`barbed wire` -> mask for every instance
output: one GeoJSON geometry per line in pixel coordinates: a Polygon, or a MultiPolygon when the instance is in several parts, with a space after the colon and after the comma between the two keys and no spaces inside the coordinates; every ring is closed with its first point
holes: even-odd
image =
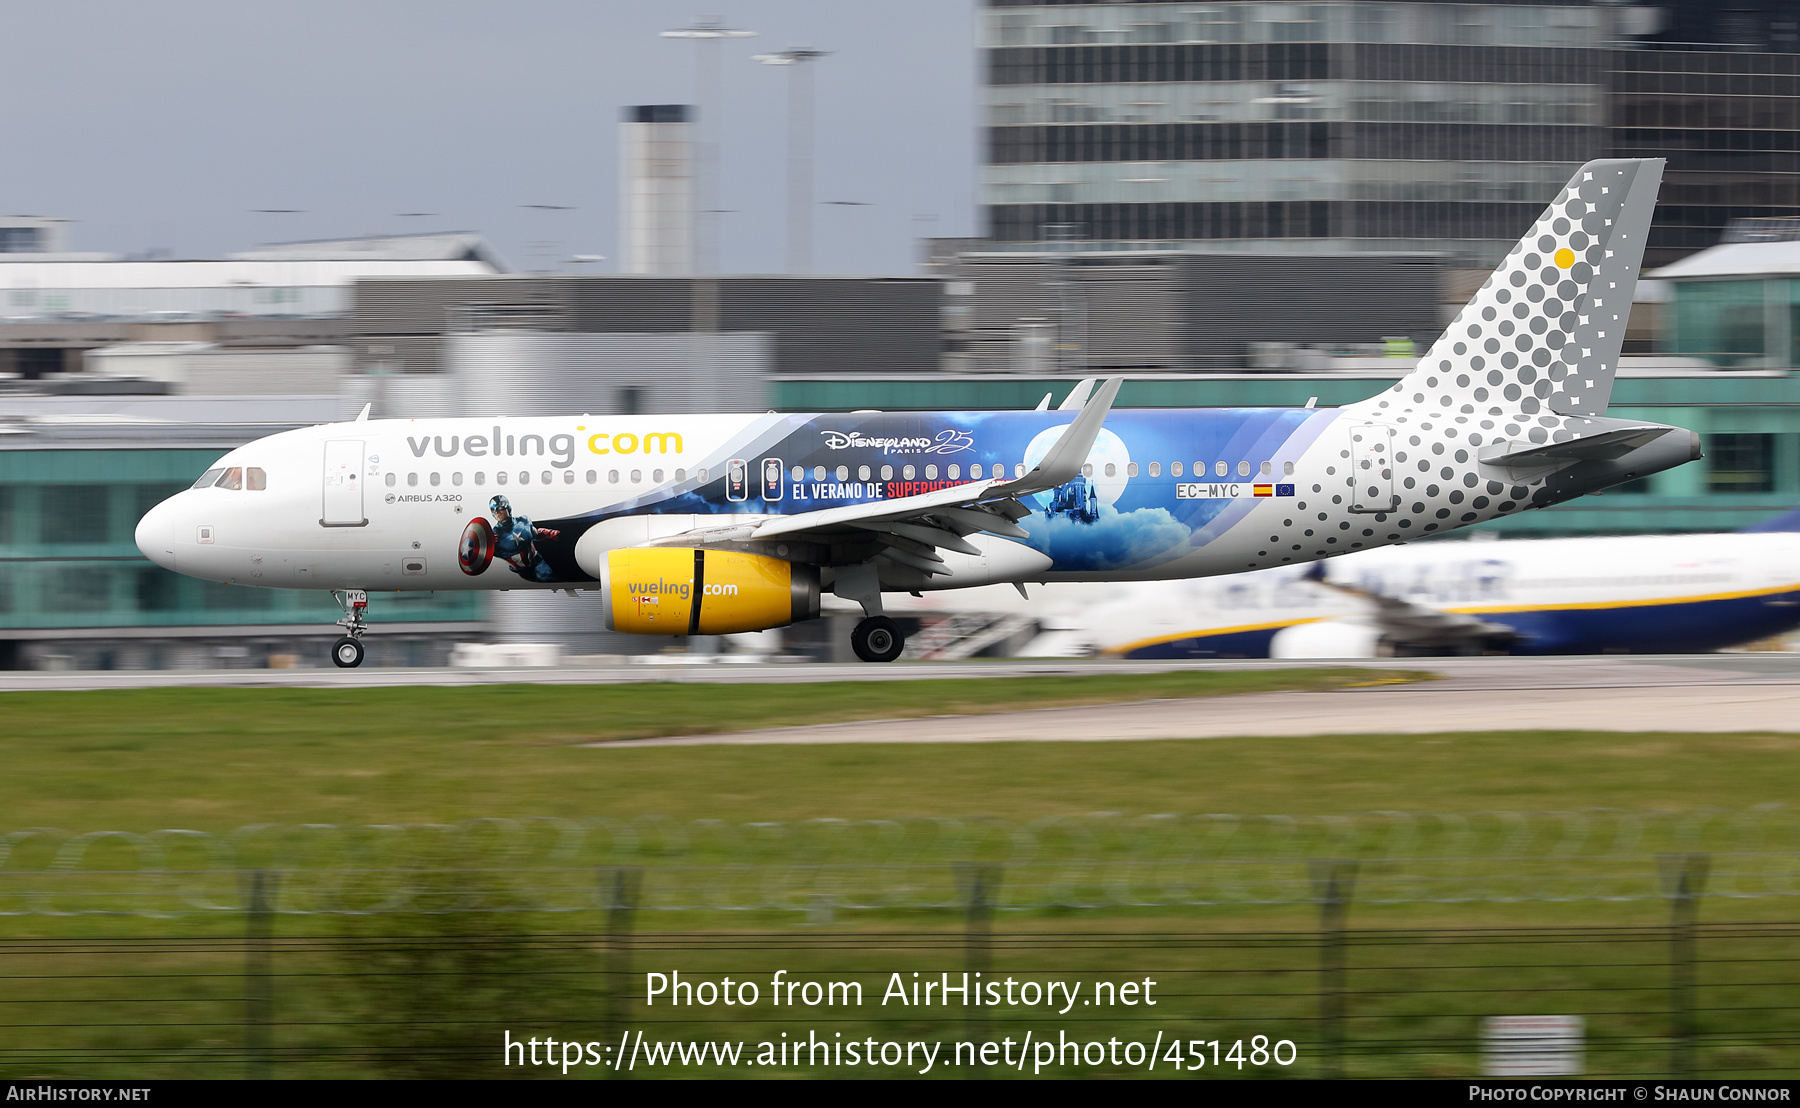
{"type": "Polygon", "coordinates": [[[31,828],[0,835],[0,915],[129,914],[159,916],[246,911],[250,892],[243,875],[258,870],[279,875],[270,910],[289,914],[472,911],[595,912],[616,906],[616,871],[632,870],[632,907],[650,911],[781,911],[830,916],[838,912],[954,908],[964,903],[963,868],[997,864],[1006,876],[993,895],[996,909],[1287,905],[1316,899],[1308,864],[1323,859],[1358,862],[1357,902],[1393,904],[1657,899],[1666,895],[1659,856],[1703,852],[1712,856],[1708,897],[1747,898],[1800,896],[1800,817],[1783,805],[1742,810],[1638,811],[1611,809],[1443,814],[1390,811],[1338,816],[1098,813],[1015,822],[988,817],[728,822],[720,820],[489,818],[446,824],[255,824],[220,833],[173,829],[145,833],[31,828]]]}

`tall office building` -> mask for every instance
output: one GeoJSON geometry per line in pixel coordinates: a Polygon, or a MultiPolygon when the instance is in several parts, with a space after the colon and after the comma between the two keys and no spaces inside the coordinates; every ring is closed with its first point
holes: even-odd
{"type": "Polygon", "coordinates": [[[982,19],[988,146],[982,189],[992,244],[1004,248],[1080,237],[1093,249],[1189,249],[1254,252],[1447,251],[1458,266],[1492,266],[1580,162],[1599,157],[1668,156],[1670,164],[1647,264],[1662,264],[1715,242],[1727,219],[1800,214],[1800,154],[1793,4],[1765,0],[1679,1],[1657,7],[1585,3],[1073,3],[988,0],[982,19]]]}

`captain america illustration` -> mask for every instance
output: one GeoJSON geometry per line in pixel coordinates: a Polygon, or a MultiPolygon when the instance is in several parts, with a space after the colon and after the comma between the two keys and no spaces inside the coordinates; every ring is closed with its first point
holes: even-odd
{"type": "Polygon", "coordinates": [[[495,495],[490,501],[490,510],[494,517],[494,553],[505,560],[516,574],[529,580],[547,582],[553,579],[553,569],[537,550],[536,538],[555,539],[561,534],[558,530],[535,527],[529,518],[514,514],[509,501],[504,495],[495,495]]]}

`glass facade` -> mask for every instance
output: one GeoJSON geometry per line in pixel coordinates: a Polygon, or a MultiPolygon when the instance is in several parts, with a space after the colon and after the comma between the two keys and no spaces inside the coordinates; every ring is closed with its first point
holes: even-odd
{"type": "MultiPolygon", "coordinates": [[[[219,454],[219,450],[0,450],[0,640],[6,631],[258,625],[329,625],[342,614],[328,593],[221,585],[171,573],[143,559],[132,538],[138,521],[153,504],[187,487],[219,454]]],[[[469,621],[484,618],[480,594],[393,593],[371,597],[383,622],[469,621]]]]}
{"type": "Polygon", "coordinates": [[[1672,324],[1667,333],[1667,347],[1673,353],[1702,358],[1722,368],[1790,368],[1800,351],[1800,281],[1784,277],[1674,281],[1672,324]]]}
{"type": "Polygon", "coordinates": [[[992,240],[999,245],[1043,243],[1046,225],[1076,225],[1096,249],[1444,250],[1471,267],[1493,265],[1579,163],[1601,156],[1670,158],[1645,265],[1658,266],[1715,243],[1729,218],[1800,214],[1800,54],[1746,51],[1781,49],[1780,42],[1727,50],[1627,38],[1629,17],[1605,6],[1502,3],[1311,4],[1023,3],[989,0],[984,16],[987,146],[982,192],[992,240]]]}
{"type": "Polygon", "coordinates": [[[1668,164],[1645,258],[1646,268],[1668,263],[1717,243],[1727,222],[1737,218],[1800,215],[1800,53],[1658,50],[1615,51],[1610,75],[1612,112],[1611,157],[1667,157],[1668,164]]]}
{"type": "Polygon", "coordinates": [[[1770,434],[1748,433],[1722,433],[1713,436],[1707,444],[1708,464],[1708,488],[1715,492],[1762,493],[1772,491],[1775,485],[1774,472],[1775,436],[1770,434]]]}

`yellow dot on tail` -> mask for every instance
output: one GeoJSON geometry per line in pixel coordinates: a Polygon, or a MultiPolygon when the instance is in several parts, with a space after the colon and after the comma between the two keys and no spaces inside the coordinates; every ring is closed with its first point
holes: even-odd
{"type": "Polygon", "coordinates": [[[1559,268],[1568,269],[1574,264],[1575,258],[1574,252],[1570,249],[1565,247],[1557,251],[1554,256],[1555,263],[1559,268]]]}

